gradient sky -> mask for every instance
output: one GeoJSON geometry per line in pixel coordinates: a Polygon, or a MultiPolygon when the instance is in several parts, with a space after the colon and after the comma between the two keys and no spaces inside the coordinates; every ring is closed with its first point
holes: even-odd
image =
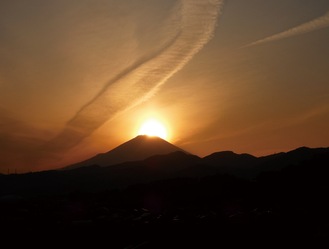
{"type": "Polygon", "coordinates": [[[321,0],[131,0],[1,0],[0,5],[0,172],[23,172],[57,168],[85,159],[98,153],[105,152],[136,136],[139,128],[146,119],[154,117],[165,123],[170,133],[170,142],[200,156],[204,156],[215,151],[231,150],[237,153],[248,153],[258,156],[289,150],[302,146],[317,147],[329,147],[329,0],[321,0]]]}

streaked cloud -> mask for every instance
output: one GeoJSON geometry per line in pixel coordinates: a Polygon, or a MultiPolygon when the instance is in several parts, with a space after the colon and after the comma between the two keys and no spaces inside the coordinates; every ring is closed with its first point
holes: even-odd
{"type": "Polygon", "coordinates": [[[320,17],[308,22],[295,27],[279,33],[251,43],[243,47],[249,47],[259,45],[266,43],[275,41],[287,38],[294,36],[303,34],[311,32],[317,30],[329,27],[329,12],[326,13],[326,14],[320,17]]]}
{"type": "Polygon", "coordinates": [[[172,10],[171,16],[180,16],[180,28],[169,42],[157,51],[146,58],[141,59],[133,65],[117,75],[114,79],[110,80],[104,87],[92,100],[79,110],[71,120],[66,125],[62,132],[54,139],[45,145],[44,150],[50,151],[62,150],[73,147],[107,121],[112,118],[117,114],[142,102],[154,94],[162,84],[177,72],[209,41],[213,34],[220,8],[223,4],[223,1],[217,0],[212,1],[198,0],[182,0],[172,10]]]}

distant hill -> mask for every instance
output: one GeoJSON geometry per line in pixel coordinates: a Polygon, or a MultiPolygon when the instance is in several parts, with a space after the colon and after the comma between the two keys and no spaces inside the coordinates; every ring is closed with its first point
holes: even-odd
{"type": "MultiPolygon", "coordinates": [[[[22,174],[0,175],[0,222],[4,228],[2,239],[12,244],[19,238],[32,238],[24,240],[36,244],[36,233],[48,241],[66,243],[70,242],[75,245],[96,245],[108,245],[112,248],[204,248],[223,247],[234,248],[248,245],[252,246],[269,247],[275,245],[279,247],[283,244],[302,245],[308,244],[313,246],[320,241],[319,245],[327,244],[329,235],[329,205],[327,199],[329,191],[329,148],[309,148],[303,147],[288,152],[261,157],[256,157],[246,154],[237,154],[231,151],[217,152],[203,158],[181,151],[175,151],[164,155],[155,155],[139,161],[130,161],[108,166],[92,165],[69,170],[54,170],[22,174]],[[54,241],[53,234],[57,236],[54,241]]],[[[143,137],[133,141],[145,140],[143,137]]]]}
{"type": "MultiPolygon", "coordinates": [[[[0,194],[31,193],[45,194],[58,193],[65,193],[75,191],[96,191],[108,189],[127,187],[134,184],[151,182],[161,180],[185,177],[197,178],[219,174],[225,174],[247,179],[254,179],[263,172],[279,171],[291,166],[295,166],[294,170],[298,170],[298,165],[304,164],[311,165],[313,161],[320,156],[325,156],[329,157],[329,148],[315,148],[313,149],[304,147],[285,153],[281,153],[258,158],[247,154],[238,154],[228,151],[214,153],[203,158],[198,157],[182,151],[176,151],[168,154],[151,156],[143,160],[124,162],[106,167],[99,166],[99,162],[107,156],[111,158],[113,154],[118,155],[122,155],[121,159],[128,158],[133,158],[130,154],[124,155],[118,152],[126,152],[133,148],[139,143],[144,157],[148,154],[142,149],[150,148],[151,144],[159,148],[151,150],[159,152],[162,146],[173,150],[177,148],[161,139],[152,139],[148,141],[146,137],[138,137],[118,147],[104,156],[100,155],[83,162],[85,167],[81,166],[70,170],[57,170],[23,174],[0,175],[0,194]]],[[[133,151],[135,157],[137,152],[133,151]]]]}
{"type": "Polygon", "coordinates": [[[136,137],[105,153],[99,154],[91,158],[86,160],[69,166],[63,169],[72,169],[87,166],[94,165],[98,165],[103,167],[131,161],[136,161],[143,160],[149,157],[156,155],[164,155],[173,152],[180,151],[185,152],[184,150],[164,140],[159,137],[152,137],[144,135],[140,135],[136,137]]]}

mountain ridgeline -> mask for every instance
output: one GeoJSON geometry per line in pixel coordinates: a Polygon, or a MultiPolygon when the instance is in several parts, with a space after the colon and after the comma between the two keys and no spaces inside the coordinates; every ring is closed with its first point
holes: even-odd
{"type": "Polygon", "coordinates": [[[316,242],[327,243],[329,235],[329,205],[327,199],[329,191],[329,148],[310,148],[302,147],[288,152],[261,157],[257,157],[247,154],[239,154],[229,151],[217,152],[203,158],[191,154],[159,138],[139,136],[108,152],[62,169],[22,174],[0,175],[0,222],[4,228],[2,239],[12,244],[19,241],[17,237],[27,236],[34,246],[36,234],[61,246],[69,242],[73,245],[99,247],[106,245],[112,248],[139,248],[143,249],[156,248],[235,248],[243,246],[266,248],[291,243],[295,246],[310,242],[313,248],[316,242]]]}
{"type": "Polygon", "coordinates": [[[282,153],[261,157],[257,157],[247,154],[237,154],[231,151],[217,152],[203,158],[191,154],[181,149],[158,137],[139,136],[127,142],[106,153],[100,154],[93,157],[82,162],[66,167],[61,170],[54,170],[22,174],[0,175],[0,194],[31,194],[36,193],[41,194],[64,193],[79,191],[96,191],[127,187],[134,184],[146,183],[168,179],[189,177],[190,178],[197,178],[221,174],[228,175],[249,180],[255,179],[261,174],[265,172],[278,171],[282,170],[289,166],[296,166],[307,162],[311,162],[319,157],[324,157],[329,155],[329,148],[312,148],[302,147],[286,153],[282,153]]]}

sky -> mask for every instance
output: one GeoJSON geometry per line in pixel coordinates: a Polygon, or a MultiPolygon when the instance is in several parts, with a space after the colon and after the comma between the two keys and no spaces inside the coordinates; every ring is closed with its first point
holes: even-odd
{"type": "Polygon", "coordinates": [[[291,150],[301,146],[316,147],[329,147],[329,0],[319,0],[123,0],[1,0],[0,5],[0,173],[40,171],[59,168],[107,151],[136,136],[141,125],[149,118],[155,118],[164,123],[168,130],[170,142],[196,155],[205,156],[214,152],[226,150],[260,156],[291,150]]]}

